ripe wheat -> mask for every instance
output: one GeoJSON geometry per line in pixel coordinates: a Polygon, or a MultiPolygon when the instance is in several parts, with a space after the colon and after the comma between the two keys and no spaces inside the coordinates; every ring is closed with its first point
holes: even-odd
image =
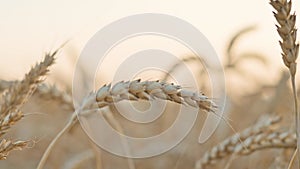
{"type": "Polygon", "coordinates": [[[298,160],[300,163],[300,116],[298,110],[298,102],[296,85],[295,78],[297,68],[297,64],[296,61],[298,56],[299,50],[299,43],[296,43],[297,34],[297,30],[295,27],[296,20],[296,16],[295,14],[291,14],[292,2],[291,0],[290,1],[284,0],[271,0],[270,3],[276,11],[277,12],[273,12],[276,19],[278,23],[277,27],[277,31],[281,38],[280,44],[282,51],[282,58],[284,63],[286,67],[288,67],[290,72],[291,78],[291,82],[293,91],[294,103],[295,111],[294,109],[295,118],[297,141],[297,147],[298,151],[297,156],[298,156],[298,160]]]}
{"type": "MultiPolygon", "coordinates": [[[[49,70],[47,69],[54,63],[55,59],[54,56],[57,54],[58,50],[57,50],[51,54],[46,54],[46,55],[43,61],[35,65],[25,76],[23,80],[14,82],[13,84],[9,85],[7,89],[3,92],[1,96],[0,113],[0,137],[4,135],[8,130],[11,126],[21,119],[24,115],[20,109],[23,105],[28,99],[34,91],[38,85],[43,81],[43,78],[49,70]]],[[[0,159],[5,159],[9,152],[15,150],[21,149],[27,145],[28,141],[16,141],[14,142],[6,139],[2,139],[0,146],[0,155],[1,155],[0,159]]]]}
{"type": "Polygon", "coordinates": [[[95,106],[99,109],[106,107],[123,100],[129,100],[134,101],[159,99],[166,100],[180,104],[194,107],[209,112],[215,113],[217,107],[213,101],[203,94],[201,94],[183,89],[181,86],[158,81],[142,81],[139,79],[137,80],[124,82],[124,81],[119,82],[112,86],[111,84],[105,85],[95,92],[90,93],[83,101],[81,105],[73,114],[66,125],[57,135],[52,141],[47,148],[42,157],[38,165],[37,169],[41,169],[43,168],[50,153],[55,144],[58,140],[63,134],[71,129],[78,121],[76,114],[83,115],[87,115],[84,110],[87,110],[95,108],[95,106]]]}
{"type": "Polygon", "coordinates": [[[289,131],[283,130],[285,131],[275,131],[271,128],[279,122],[279,117],[274,117],[276,118],[271,118],[261,123],[261,122],[257,124],[246,129],[240,133],[236,133],[236,134],[226,139],[205,153],[201,160],[197,161],[196,168],[199,169],[203,169],[209,166],[226,157],[233,155],[248,155],[255,151],[268,148],[296,148],[296,135],[289,131]],[[240,138],[241,142],[237,139],[240,138]]]}

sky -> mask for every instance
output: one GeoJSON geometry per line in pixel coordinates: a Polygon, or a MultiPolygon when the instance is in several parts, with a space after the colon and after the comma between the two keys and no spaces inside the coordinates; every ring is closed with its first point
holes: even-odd
{"type": "MultiPolygon", "coordinates": [[[[278,41],[279,37],[276,32],[274,24],[276,23],[271,11],[272,7],[268,4],[269,0],[212,0],[208,1],[200,0],[113,0],[106,1],[97,0],[87,0],[83,1],[75,0],[32,0],[22,1],[12,0],[8,1],[0,0],[0,56],[1,60],[0,65],[1,78],[9,78],[13,79],[20,78],[30,67],[34,63],[42,59],[43,54],[49,50],[54,48],[65,41],[71,38],[70,45],[76,52],[80,52],[89,39],[99,30],[104,26],[114,21],[123,17],[141,13],[159,13],[171,15],[178,17],[190,23],[199,29],[208,39],[213,46],[220,57],[224,55],[227,43],[232,35],[242,28],[253,25],[257,26],[256,30],[246,35],[239,44],[238,50],[254,50],[270,56],[271,61],[274,56],[276,58],[273,64],[281,64],[280,49],[278,45],[278,41]]],[[[294,10],[300,14],[300,1],[294,1],[294,10]]],[[[63,65],[67,60],[64,58],[59,58],[58,65],[63,65]]],[[[296,27],[300,27],[299,18],[296,27]]]]}

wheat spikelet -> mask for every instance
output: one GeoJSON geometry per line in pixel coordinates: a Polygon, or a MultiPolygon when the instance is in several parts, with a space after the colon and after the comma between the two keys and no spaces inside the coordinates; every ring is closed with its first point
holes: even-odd
{"type": "Polygon", "coordinates": [[[282,41],[280,41],[280,45],[282,50],[282,58],[284,62],[284,63],[290,70],[292,76],[294,76],[296,72],[296,65],[297,67],[296,60],[298,55],[299,49],[299,45],[296,41],[297,31],[295,27],[296,19],[296,15],[291,13],[292,2],[291,1],[283,0],[271,0],[270,4],[272,5],[277,12],[273,12],[276,19],[278,23],[278,25],[276,25],[278,34],[279,34],[282,39],[282,41]]]}
{"type": "Polygon", "coordinates": [[[295,141],[294,137],[289,133],[286,137],[281,137],[285,134],[283,133],[276,134],[271,132],[271,127],[278,123],[280,120],[279,117],[270,118],[246,129],[240,133],[236,133],[236,134],[226,139],[205,153],[202,159],[197,162],[196,169],[202,169],[232,154],[244,155],[259,149],[266,148],[271,144],[266,144],[272,142],[271,147],[276,147],[287,145],[286,142],[287,142],[289,147],[291,142],[295,141]],[[276,137],[270,137],[270,135],[274,134],[282,139],[277,143],[276,137]],[[276,142],[276,144],[273,144],[272,141],[276,142]],[[287,139],[285,138],[291,138],[292,140],[287,139]]]}
{"type": "MultiPolygon", "coordinates": [[[[44,60],[33,67],[31,69],[25,76],[23,80],[19,81],[11,82],[11,83],[1,96],[2,98],[2,102],[0,106],[0,136],[4,134],[10,127],[12,125],[19,120],[24,116],[20,108],[28,99],[35,90],[39,84],[43,81],[43,78],[49,70],[47,69],[55,62],[55,56],[59,50],[55,50],[52,54],[48,53],[45,56],[44,60]]],[[[7,85],[10,83],[8,82],[5,84],[7,85]]]]}
{"type": "Polygon", "coordinates": [[[119,82],[112,86],[111,84],[102,86],[97,92],[91,94],[86,98],[81,107],[85,109],[89,108],[97,103],[97,107],[101,108],[123,100],[130,100],[134,101],[143,100],[148,100],[159,99],[166,100],[180,104],[186,105],[201,109],[210,112],[214,112],[217,107],[212,100],[211,100],[206,96],[204,94],[190,91],[181,88],[181,86],[158,81],[142,81],[139,79],[137,80],[124,82],[124,81],[119,82]]]}
{"type": "Polygon", "coordinates": [[[26,147],[27,147],[30,142],[31,141],[15,141],[3,139],[2,141],[1,139],[0,146],[0,160],[5,160],[10,152],[14,150],[21,150],[26,147]]]}
{"type": "Polygon", "coordinates": [[[50,54],[46,54],[46,55],[43,61],[38,64],[37,64],[27,73],[22,81],[17,82],[13,85],[12,85],[3,93],[2,98],[3,102],[0,107],[0,119],[2,119],[11,112],[15,111],[17,109],[24,104],[24,103],[29,96],[35,89],[37,85],[38,84],[43,80],[42,78],[48,71],[48,67],[53,64],[55,59],[54,56],[56,55],[57,51],[53,52],[55,53],[50,54]]]}
{"type": "Polygon", "coordinates": [[[24,117],[24,116],[23,112],[17,109],[15,111],[8,114],[2,119],[0,119],[0,137],[4,135],[9,129],[9,128],[22,118],[24,117]]]}

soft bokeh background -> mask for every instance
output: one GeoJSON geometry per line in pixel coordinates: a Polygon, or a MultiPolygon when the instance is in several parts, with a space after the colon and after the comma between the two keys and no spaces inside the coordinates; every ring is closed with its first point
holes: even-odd
{"type": "MultiPolygon", "coordinates": [[[[200,1],[192,0],[185,1],[175,0],[133,0],[127,1],[119,0],[101,1],[89,0],[85,1],[65,0],[60,1],[56,0],[44,0],[46,1],[33,0],[23,1],[11,0],[11,1],[0,1],[0,18],[1,22],[0,35],[0,55],[1,59],[0,66],[0,71],[5,73],[1,75],[7,78],[16,78],[21,76],[24,71],[28,70],[28,64],[33,63],[41,58],[41,54],[47,50],[52,49],[66,40],[71,39],[70,46],[79,53],[89,38],[102,27],[113,21],[133,14],[149,12],[154,12],[167,14],[176,16],[189,22],[195,26],[207,37],[221,57],[225,49],[225,43],[236,31],[246,26],[253,25],[257,26],[256,32],[248,35],[247,40],[241,41],[239,45],[239,49],[245,48],[254,50],[268,55],[272,63],[281,64],[278,58],[280,50],[277,43],[278,36],[274,28],[275,20],[272,15],[272,9],[267,0],[253,0],[249,1],[231,0],[224,1],[214,0],[209,1],[199,0],[200,1]]],[[[297,13],[300,11],[300,2],[294,0],[294,6],[297,13]]],[[[67,61],[62,58],[58,61],[59,63],[67,61]]],[[[300,23],[297,21],[297,27],[300,27],[300,23]]]]}
{"type": "MultiPolygon", "coordinates": [[[[243,35],[234,48],[233,55],[238,56],[244,51],[253,51],[262,55],[267,59],[267,66],[254,60],[238,65],[245,71],[248,76],[241,74],[239,69],[229,68],[225,70],[227,82],[227,102],[226,113],[232,121],[233,128],[239,131],[254,124],[259,117],[266,114],[284,116],[285,127],[290,127],[293,120],[291,102],[291,95],[287,75],[281,72],[285,68],[282,63],[278,41],[279,37],[275,28],[275,20],[271,11],[273,11],[267,0],[229,0],[225,1],[215,0],[206,1],[202,0],[185,1],[175,0],[114,0],[106,1],[46,0],[42,1],[37,0],[17,1],[0,1],[0,78],[7,80],[21,79],[34,63],[42,59],[44,52],[54,49],[65,41],[70,39],[56,63],[52,68],[46,83],[54,83],[63,88],[72,84],[72,75],[77,57],[88,40],[102,27],[122,17],[145,12],[169,14],[184,19],[198,28],[209,40],[225,64],[227,55],[225,51],[232,36],[245,27],[255,25],[256,30],[243,35]]],[[[54,100],[49,100],[34,96],[24,108],[24,112],[30,114],[14,127],[8,137],[23,139],[30,139],[37,138],[38,142],[33,148],[15,152],[5,161],[1,161],[0,168],[34,168],[37,164],[46,147],[54,136],[60,131],[70,115],[71,110],[66,109],[54,100]]],[[[115,156],[105,151],[98,152],[100,157],[93,155],[93,151],[100,151],[92,146],[85,133],[77,126],[62,138],[51,154],[47,164],[47,168],[69,168],[79,157],[86,156],[87,160],[82,164],[80,168],[95,168],[96,162],[101,163],[99,168],[128,168],[127,159],[115,156]]],[[[222,124],[210,141],[203,145],[198,144],[197,139],[201,125],[195,127],[187,139],[171,151],[153,158],[135,160],[137,168],[193,168],[196,161],[208,150],[226,137],[230,136],[233,132],[226,124],[222,124]]],[[[276,159],[283,157],[279,163],[289,161],[291,152],[276,150],[267,150],[244,157],[240,157],[233,161],[232,168],[272,168],[276,168],[276,159]]],[[[172,111],[164,114],[157,125],[149,129],[149,133],[144,133],[143,127],[140,128],[123,120],[120,115],[116,115],[126,133],[133,134],[139,133],[152,134],[165,129],[173,122],[176,115],[172,111]]],[[[200,112],[196,124],[203,124],[206,115],[200,112]]],[[[300,14],[300,1],[294,1],[294,10],[300,14]]],[[[199,84],[207,77],[197,76],[199,84]]],[[[217,164],[218,168],[224,168],[224,161],[217,164]]],[[[111,74],[103,74],[104,80],[110,78],[111,74]]],[[[151,80],[157,79],[148,75],[151,80]]],[[[299,20],[296,27],[300,27],[299,20]]],[[[172,109],[178,109],[174,105],[172,109]]],[[[112,67],[117,65],[107,65],[112,67]]],[[[198,69],[194,70],[199,73],[198,69]]]]}

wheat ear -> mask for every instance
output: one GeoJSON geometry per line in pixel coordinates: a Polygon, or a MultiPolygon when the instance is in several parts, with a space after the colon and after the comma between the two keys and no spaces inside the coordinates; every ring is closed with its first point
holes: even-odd
{"type": "Polygon", "coordinates": [[[95,92],[90,93],[83,101],[79,109],[75,111],[64,128],[59,132],[49,145],[45,151],[38,165],[37,169],[41,169],[43,168],[50,153],[52,149],[61,136],[69,130],[74,124],[78,122],[77,115],[86,115],[84,110],[92,109],[95,105],[100,109],[120,101],[125,100],[137,101],[142,100],[149,100],[160,99],[198,108],[202,110],[215,113],[216,106],[213,101],[203,94],[186,90],[181,88],[181,86],[158,81],[143,81],[139,80],[129,81],[126,82],[122,81],[112,86],[111,84],[105,85],[95,92]]]}
{"type": "Polygon", "coordinates": [[[270,3],[276,11],[277,12],[273,12],[276,19],[278,23],[277,27],[277,31],[281,38],[280,44],[282,51],[282,58],[285,65],[289,69],[291,77],[291,81],[293,93],[295,110],[295,121],[297,140],[297,147],[298,152],[297,154],[298,160],[300,163],[300,150],[299,152],[300,144],[300,118],[298,110],[297,91],[295,81],[295,76],[297,68],[297,64],[296,61],[298,56],[299,50],[299,45],[296,41],[297,34],[297,30],[295,27],[296,19],[296,15],[291,13],[292,3],[292,1],[282,0],[271,0],[270,3]]]}
{"type": "MultiPolygon", "coordinates": [[[[264,121],[260,120],[257,124],[246,129],[239,133],[237,133],[230,137],[226,139],[205,153],[203,157],[197,162],[196,167],[198,169],[203,169],[210,165],[211,165],[224,158],[228,156],[233,154],[237,154],[241,155],[248,154],[260,148],[266,147],[267,145],[264,141],[263,139],[268,138],[265,134],[265,132],[269,134],[271,130],[270,129],[273,125],[277,124],[280,120],[280,118],[278,117],[274,117],[272,118],[268,118],[268,119],[264,121]],[[264,137],[261,137],[260,134],[264,134],[264,137]]],[[[276,144],[272,144],[274,148],[275,146],[276,148],[276,144]]],[[[271,140],[266,140],[269,141],[271,140]]]]}
{"type": "MultiPolygon", "coordinates": [[[[73,106],[72,98],[71,94],[58,88],[56,85],[51,85],[44,83],[42,83],[37,86],[33,94],[37,96],[42,99],[47,100],[55,101],[61,103],[62,105],[66,105],[66,106],[68,110],[72,110],[74,109],[73,106]]],[[[12,81],[0,80],[0,92],[4,91],[5,90],[11,86],[17,83],[19,83],[19,81],[12,81]]]]}
{"type": "Polygon", "coordinates": [[[5,160],[10,152],[14,150],[21,150],[27,146],[29,145],[30,141],[14,141],[10,140],[2,139],[0,143],[0,160],[5,160]]]}
{"type": "Polygon", "coordinates": [[[189,106],[197,108],[204,110],[208,112],[215,112],[217,107],[214,102],[202,93],[194,92],[188,90],[182,89],[182,87],[178,85],[174,85],[173,83],[169,83],[157,81],[142,81],[139,79],[137,80],[124,82],[124,81],[119,82],[112,86],[111,84],[102,86],[97,92],[92,93],[87,97],[82,105],[82,109],[90,108],[94,106],[95,102],[99,108],[101,108],[123,100],[129,100],[133,101],[144,100],[148,100],[148,101],[157,99],[166,100],[172,102],[189,106]]]}
{"type": "Polygon", "coordinates": [[[12,111],[16,110],[18,108],[24,104],[24,103],[30,95],[35,89],[38,84],[43,80],[42,77],[45,76],[48,71],[48,67],[52,65],[53,64],[55,59],[54,56],[56,55],[57,51],[53,52],[55,53],[50,54],[46,54],[46,55],[43,61],[38,64],[35,65],[25,76],[23,80],[18,82],[11,86],[6,90],[2,96],[2,98],[4,102],[5,103],[1,104],[0,111],[0,116],[1,120],[3,118],[12,111]]]}
{"type": "Polygon", "coordinates": [[[43,78],[49,70],[48,71],[48,67],[52,65],[54,63],[55,59],[54,57],[58,51],[58,50],[51,54],[46,54],[46,55],[43,61],[35,65],[25,76],[23,80],[17,82],[12,85],[10,85],[8,89],[1,95],[3,103],[0,106],[0,124],[1,134],[4,134],[10,125],[14,124],[16,121],[20,120],[23,116],[23,114],[19,109],[28,99],[32,93],[33,93],[37,86],[42,80],[43,82],[43,78]]]}
{"type": "Polygon", "coordinates": [[[38,97],[47,100],[53,100],[60,103],[61,105],[65,105],[66,106],[68,110],[74,110],[72,97],[71,94],[65,91],[61,90],[54,85],[42,84],[40,85],[39,85],[35,93],[38,97]]]}

